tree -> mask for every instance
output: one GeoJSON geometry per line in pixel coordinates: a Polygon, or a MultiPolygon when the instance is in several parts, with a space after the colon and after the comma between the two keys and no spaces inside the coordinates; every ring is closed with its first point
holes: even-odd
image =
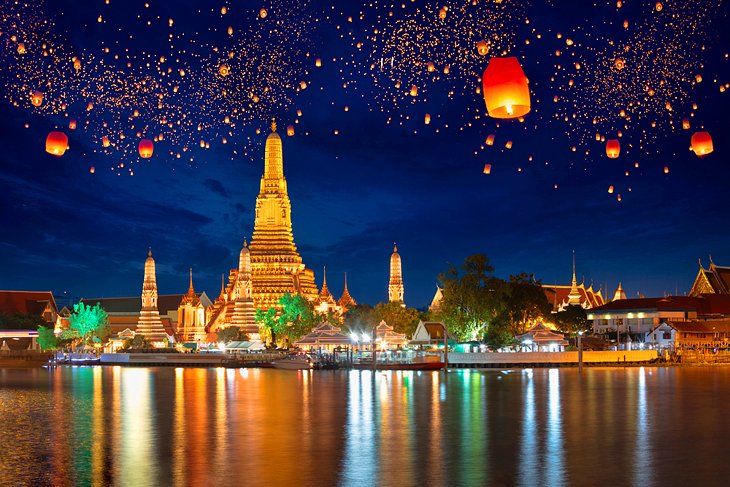
{"type": "Polygon", "coordinates": [[[590,327],[585,310],[579,305],[571,305],[566,307],[563,311],[558,312],[555,317],[556,326],[560,331],[575,334],[581,331],[587,331],[590,327]]]}
{"type": "Polygon", "coordinates": [[[241,328],[236,326],[230,326],[225,328],[221,329],[217,332],[217,339],[219,342],[228,343],[234,341],[244,341],[248,339],[247,334],[242,332],[241,328]]]}
{"type": "Polygon", "coordinates": [[[151,344],[150,340],[140,334],[138,334],[131,338],[128,339],[123,342],[122,349],[126,350],[135,349],[141,349],[150,348],[151,344]]]}
{"type": "Polygon", "coordinates": [[[524,333],[529,325],[542,318],[550,314],[552,308],[546,296],[539,280],[535,279],[533,274],[522,273],[515,276],[510,276],[509,287],[509,292],[506,303],[505,314],[505,319],[510,331],[513,335],[524,333]]]}
{"type": "Polygon", "coordinates": [[[352,333],[362,333],[364,332],[370,334],[377,321],[373,307],[367,304],[357,304],[348,310],[344,315],[344,326],[352,333]]]}
{"type": "Polygon", "coordinates": [[[374,321],[373,326],[377,326],[379,322],[384,321],[389,325],[393,327],[395,332],[404,334],[408,337],[412,336],[418,324],[420,317],[420,313],[415,308],[406,308],[395,302],[378,303],[374,309],[374,321]]]}
{"type": "Polygon", "coordinates": [[[42,350],[52,350],[58,348],[58,340],[54,332],[54,330],[41,325],[38,328],[38,334],[37,341],[40,346],[42,350]]]}
{"type": "Polygon", "coordinates": [[[47,324],[40,315],[16,312],[14,313],[8,313],[0,312],[0,329],[21,330],[33,330],[38,329],[39,326],[43,326],[47,324]]]}
{"type": "Polygon", "coordinates": [[[490,349],[495,350],[514,344],[515,339],[514,335],[505,321],[495,320],[487,329],[484,338],[484,340],[490,349]]]}
{"type": "Polygon", "coordinates": [[[88,306],[83,302],[73,305],[73,313],[69,316],[69,320],[71,329],[76,331],[84,343],[89,339],[94,337],[94,333],[104,333],[103,327],[108,326],[108,315],[98,302],[95,306],[88,306]]]}
{"type": "Polygon", "coordinates": [[[465,259],[460,269],[452,265],[447,271],[438,277],[443,290],[442,311],[441,315],[449,330],[450,334],[464,340],[474,340],[485,333],[487,328],[506,310],[506,300],[509,290],[509,285],[505,281],[491,275],[493,268],[489,263],[487,256],[483,254],[474,254],[465,259]]]}
{"type": "Polygon", "coordinates": [[[278,332],[278,327],[277,312],[275,308],[270,308],[266,310],[257,309],[255,313],[255,320],[258,326],[259,326],[260,334],[267,343],[276,345],[276,336],[278,332]]]}

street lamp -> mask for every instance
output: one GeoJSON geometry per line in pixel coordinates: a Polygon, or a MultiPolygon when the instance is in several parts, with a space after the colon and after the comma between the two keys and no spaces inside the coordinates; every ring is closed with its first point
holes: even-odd
{"type": "Polygon", "coordinates": [[[578,361],[579,373],[583,372],[582,371],[582,341],[583,331],[579,331],[578,334],[578,361]]]}

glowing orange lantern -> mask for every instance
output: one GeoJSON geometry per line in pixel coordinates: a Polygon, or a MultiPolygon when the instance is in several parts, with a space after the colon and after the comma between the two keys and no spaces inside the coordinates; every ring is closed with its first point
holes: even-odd
{"type": "Polygon", "coordinates": [[[293,136],[295,132],[294,130],[294,126],[292,125],[288,125],[287,128],[287,135],[289,136],[293,136]]]}
{"type": "Polygon", "coordinates": [[[485,164],[484,166],[483,173],[489,175],[491,172],[491,164],[485,164]]]}
{"type": "Polygon", "coordinates": [[[41,105],[43,101],[44,95],[42,92],[38,91],[34,91],[31,95],[30,99],[32,104],[32,105],[37,106],[36,107],[41,105]]]}
{"type": "Polygon", "coordinates": [[[92,174],[96,173],[95,172],[95,167],[93,166],[91,166],[89,172],[92,174]]]}
{"type": "Polygon", "coordinates": [[[618,158],[620,153],[620,142],[616,139],[609,139],[606,143],[606,153],[609,158],[618,158]]]}
{"type": "Polygon", "coordinates": [[[317,58],[315,62],[315,66],[317,67],[321,67],[322,66],[322,62],[320,58],[317,58]]]}
{"type": "Polygon", "coordinates": [[[486,41],[482,40],[476,43],[476,45],[477,51],[479,55],[484,56],[489,53],[489,45],[486,41]]]}
{"type": "Polygon", "coordinates": [[[714,150],[713,144],[711,136],[708,132],[695,132],[691,138],[691,146],[696,155],[701,156],[709,154],[714,150]]]}
{"type": "Polygon", "coordinates": [[[103,147],[109,147],[110,143],[109,139],[107,136],[103,136],[102,139],[102,143],[103,147]]]}
{"type": "Polygon", "coordinates": [[[268,13],[266,9],[264,8],[262,8],[259,13],[262,19],[267,17],[268,13]]]}
{"type": "Polygon", "coordinates": [[[611,194],[614,192],[614,186],[612,185],[610,185],[608,189],[608,193],[611,194]]]}
{"type": "Polygon", "coordinates": [[[494,57],[490,61],[483,75],[484,98],[489,116],[496,118],[518,118],[530,112],[531,107],[528,81],[516,57],[508,57],[500,58],[494,57]]]}
{"type": "Polygon", "coordinates": [[[71,130],[75,130],[76,128],[76,120],[74,119],[70,119],[69,124],[69,129],[71,130]]]}
{"type": "Polygon", "coordinates": [[[424,122],[426,125],[430,124],[431,120],[431,118],[430,114],[426,113],[424,118],[424,122]]]}
{"type": "Polygon", "coordinates": [[[17,50],[18,54],[22,54],[21,55],[26,53],[26,49],[24,43],[18,43],[17,50]]]}
{"type": "Polygon", "coordinates": [[[506,142],[505,146],[507,149],[511,149],[513,144],[511,140],[506,142]]]}
{"type": "Polygon", "coordinates": [[[409,93],[410,93],[411,96],[416,97],[418,94],[418,88],[416,85],[412,85],[412,86],[409,93]]]}
{"type": "Polygon", "coordinates": [[[432,72],[435,71],[435,66],[433,62],[428,62],[427,65],[427,70],[428,72],[432,72]]]}
{"type": "Polygon", "coordinates": [[[669,168],[668,166],[664,166],[664,170],[663,168],[665,174],[668,174],[669,172],[669,168]]]}
{"type": "Polygon", "coordinates": [[[228,65],[224,64],[222,64],[219,68],[219,74],[224,77],[228,76],[230,72],[230,69],[228,65]]]}
{"type": "Polygon", "coordinates": [[[68,138],[64,132],[53,131],[48,134],[46,141],[46,152],[53,155],[58,156],[62,156],[68,148],[68,138]]]}
{"type": "Polygon", "coordinates": [[[445,19],[446,17],[447,12],[446,7],[444,7],[440,9],[438,14],[440,19],[445,19]]]}
{"type": "Polygon", "coordinates": [[[154,147],[153,141],[147,139],[142,139],[139,144],[138,148],[140,157],[145,158],[149,158],[153,155],[154,147]]]}
{"type": "Polygon", "coordinates": [[[485,142],[487,144],[485,145],[492,146],[493,144],[495,139],[495,135],[493,134],[489,134],[485,142]]]}
{"type": "Polygon", "coordinates": [[[690,123],[688,119],[686,118],[685,117],[682,121],[682,127],[684,130],[688,130],[690,127],[690,123]]]}

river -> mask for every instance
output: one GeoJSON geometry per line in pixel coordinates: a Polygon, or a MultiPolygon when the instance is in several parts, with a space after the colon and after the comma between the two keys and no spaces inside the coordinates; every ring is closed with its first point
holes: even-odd
{"type": "Polygon", "coordinates": [[[730,367],[587,368],[580,375],[576,369],[462,370],[448,372],[292,371],[265,369],[184,368],[61,367],[53,369],[0,369],[0,485],[239,486],[404,486],[568,485],[605,486],[729,485],[727,466],[730,429],[730,367]]]}

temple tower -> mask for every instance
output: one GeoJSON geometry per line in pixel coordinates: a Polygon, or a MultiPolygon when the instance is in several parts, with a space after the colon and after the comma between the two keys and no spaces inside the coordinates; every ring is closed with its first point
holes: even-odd
{"type": "Polygon", "coordinates": [[[250,252],[245,238],[239,257],[239,263],[235,286],[236,288],[236,297],[231,318],[230,325],[240,327],[245,333],[258,333],[258,327],[255,321],[255,310],[252,295],[252,286],[251,263],[250,252]]]}
{"type": "Polygon", "coordinates": [[[277,306],[278,299],[285,293],[300,294],[310,301],[317,299],[318,295],[313,272],[305,267],[294,243],[291,219],[291,205],[283,170],[282,142],[280,137],[276,132],[276,125],[274,121],[271,134],[267,138],[265,148],[264,173],[260,182],[260,192],[256,201],[254,231],[250,247],[252,298],[256,308],[265,309],[277,306]]]}
{"type": "Polygon", "coordinates": [[[156,281],[156,277],[155,262],[150,248],[145,264],[144,278],[142,294],[142,304],[136,332],[155,342],[160,342],[166,339],[167,336],[160,318],[157,305],[158,295],[156,281]]]}
{"type": "Polygon", "coordinates": [[[352,297],[348,291],[347,280],[347,275],[345,272],[344,277],[344,289],[342,295],[338,301],[338,305],[345,311],[357,305],[356,301],[352,297]]]}
{"type": "Polygon", "coordinates": [[[568,295],[568,305],[581,305],[581,295],[577,283],[576,272],[575,255],[575,251],[573,251],[573,267],[571,287],[570,291],[568,295]]]}
{"type": "Polygon", "coordinates": [[[394,250],[390,260],[390,266],[389,295],[389,302],[395,302],[400,304],[405,307],[404,300],[404,286],[402,276],[402,271],[401,258],[397,250],[397,246],[394,242],[394,250]]]}

